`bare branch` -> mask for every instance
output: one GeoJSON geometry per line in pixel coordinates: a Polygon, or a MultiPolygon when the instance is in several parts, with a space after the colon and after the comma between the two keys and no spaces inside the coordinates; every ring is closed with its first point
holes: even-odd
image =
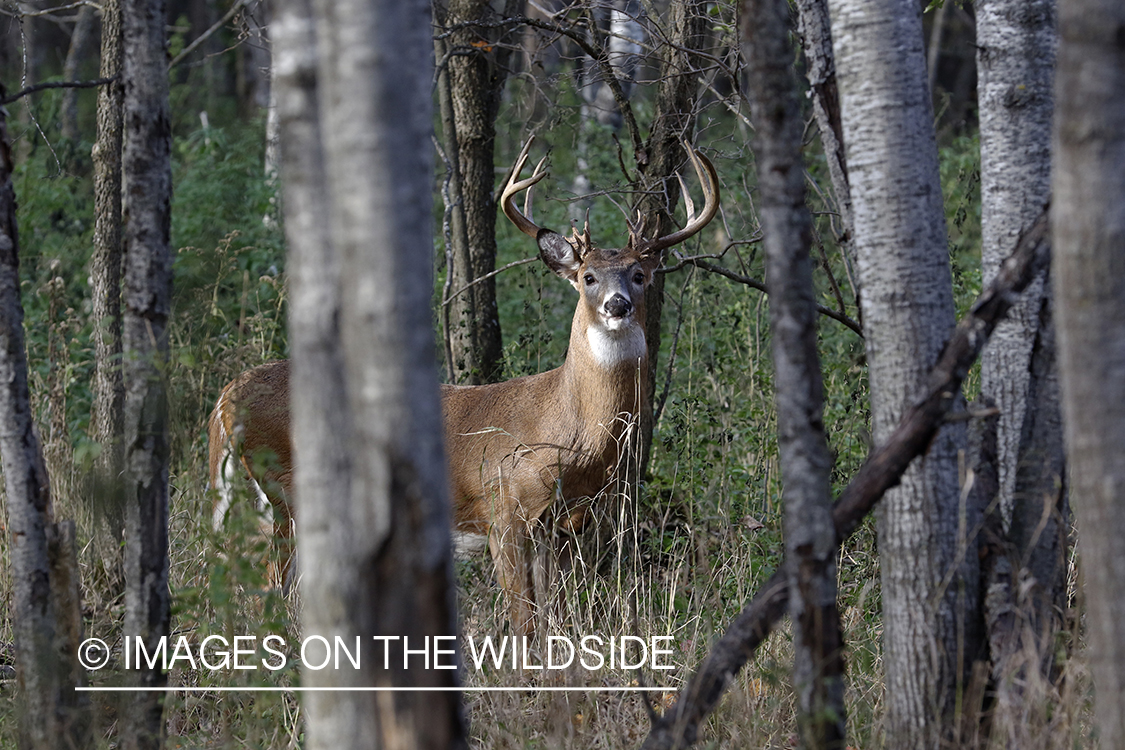
{"type": "Polygon", "coordinates": [[[247,0],[237,0],[224,16],[194,40],[172,59],[168,66],[169,70],[173,68],[185,59],[210,37],[219,30],[235,16],[240,9],[246,5],[247,0]]]}
{"type": "Polygon", "coordinates": [[[39,83],[25,88],[12,95],[0,98],[0,107],[12,103],[27,95],[48,89],[67,88],[92,88],[108,84],[117,81],[119,76],[83,81],[63,81],[39,83]]]}
{"type": "MultiPolygon", "coordinates": [[[[1050,229],[1046,207],[1034,224],[1022,234],[1012,255],[1004,262],[997,276],[958,325],[930,373],[927,388],[912,408],[904,415],[886,443],[873,452],[841,494],[832,510],[838,546],[850,536],[887,490],[897,485],[912,460],[925,453],[954,403],[964,379],[994,329],[1024,289],[1050,261],[1050,229]]],[[[680,694],[676,703],[653,726],[643,745],[644,750],[669,750],[694,744],[701,724],[714,709],[731,681],[788,609],[787,564],[785,560],[711,648],[711,652],[680,694]]]]}
{"type": "MultiPolygon", "coordinates": [[[[702,256],[694,256],[681,259],[676,265],[659,269],[660,273],[667,273],[679,270],[687,265],[692,265],[725,277],[731,280],[769,294],[768,285],[758,279],[740,274],[724,267],[704,260],[702,256]]],[[[843,313],[817,303],[816,308],[818,313],[841,323],[850,329],[862,338],[864,334],[860,324],[843,313]]]]}
{"type": "Polygon", "coordinates": [[[475,279],[444,299],[442,302],[443,307],[447,306],[458,296],[472,287],[479,283],[495,276],[502,272],[518,266],[528,264],[540,259],[536,256],[511,262],[493,271],[483,275],[475,279]]]}

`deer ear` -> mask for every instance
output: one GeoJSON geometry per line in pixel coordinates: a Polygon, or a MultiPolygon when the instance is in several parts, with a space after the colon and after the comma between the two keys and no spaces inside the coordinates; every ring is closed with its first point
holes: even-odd
{"type": "Polygon", "coordinates": [[[540,229],[537,239],[541,259],[554,273],[567,280],[577,287],[577,275],[581,265],[581,261],[571,244],[561,235],[548,229],[540,229]]]}

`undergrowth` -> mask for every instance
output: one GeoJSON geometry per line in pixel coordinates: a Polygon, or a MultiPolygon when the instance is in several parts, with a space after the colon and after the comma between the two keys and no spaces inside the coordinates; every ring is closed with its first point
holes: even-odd
{"type": "MultiPolygon", "coordinates": [[[[784,545],[766,299],[761,293],[689,265],[665,276],[665,315],[656,391],[661,406],[649,474],[641,485],[597,499],[601,522],[581,540],[582,555],[557,586],[559,605],[550,611],[548,632],[560,635],[669,637],[671,670],[558,670],[544,676],[506,667],[464,671],[468,688],[539,684],[602,686],[657,685],[652,710],[664,711],[714,639],[778,565],[784,545]]],[[[299,600],[268,588],[263,561],[271,554],[248,498],[218,532],[212,529],[205,454],[205,420],[222,385],[250,366],[287,356],[284,254],[274,183],[262,174],[260,124],[202,128],[177,121],[173,218],[175,289],[168,382],[174,436],[170,533],[174,636],[282,634],[290,644],[299,640],[299,600]]],[[[56,489],[56,515],[79,520],[86,633],[118,644],[123,611],[120,548],[110,502],[82,488],[99,447],[87,438],[92,347],[87,267],[92,219],[89,165],[77,160],[61,168],[51,151],[37,146],[17,169],[22,247],[22,280],[34,401],[56,489]]],[[[650,725],[644,697],[630,694],[468,692],[464,699],[475,747],[623,748],[637,746],[650,725]]],[[[874,531],[870,522],[846,544],[838,559],[841,620],[847,645],[849,741],[856,748],[881,747],[882,666],[879,574],[874,531]]],[[[170,694],[166,712],[170,747],[295,748],[302,745],[301,703],[291,693],[204,693],[170,694]]],[[[564,361],[574,291],[537,263],[504,272],[497,280],[507,377],[543,371],[564,361]]],[[[792,650],[785,625],[769,638],[703,729],[711,746],[792,748],[793,698],[788,676],[792,650]]],[[[863,341],[846,327],[822,317],[818,331],[825,389],[825,423],[833,459],[833,492],[841,491],[869,451],[867,392],[863,341]]],[[[738,136],[712,136],[702,138],[722,174],[723,218],[678,250],[685,256],[706,255],[742,275],[764,277],[758,234],[750,154],[738,136]]],[[[979,173],[976,142],[965,138],[943,149],[942,162],[959,310],[979,292],[979,173]]],[[[503,605],[487,556],[457,563],[462,635],[477,638],[504,634],[503,605]]],[[[817,292],[822,303],[857,318],[850,268],[834,241],[832,208],[816,203],[817,292]]],[[[1090,692],[1082,661],[1071,659],[1067,695],[1044,698],[1048,746],[1083,745],[1090,692]]],[[[557,128],[542,140],[558,157],[535,214],[543,226],[566,227],[569,196],[558,186],[570,185],[572,136],[557,128]]],[[[276,671],[214,673],[185,666],[169,676],[175,685],[298,685],[300,676],[292,663],[276,671]]],[[[595,243],[610,244],[625,238],[624,219],[610,203],[597,199],[590,211],[595,243]]],[[[499,224],[499,265],[535,253],[526,236],[499,224]]],[[[617,156],[608,151],[592,162],[592,181],[598,190],[620,183],[617,156]]],[[[102,746],[113,746],[117,708],[113,700],[98,700],[96,718],[102,746]]],[[[14,741],[11,684],[0,691],[0,745],[14,741]]],[[[515,130],[499,141],[497,163],[509,164],[523,138],[515,130]]],[[[810,152],[810,175],[826,189],[823,164],[810,152]]],[[[436,288],[441,289],[443,254],[438,247],[436,288]]],[[[10,622],[2,621],[0,642],[10,641],[10,622]]]]}

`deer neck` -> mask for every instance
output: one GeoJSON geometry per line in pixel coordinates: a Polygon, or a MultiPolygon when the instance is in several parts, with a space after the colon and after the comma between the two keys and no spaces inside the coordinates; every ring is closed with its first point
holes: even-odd
{"type": "MultiPolygon", "coordinates": [[[[624,414],[633,418],[647,406],[648,375],[647,370],[647,347],[641,314],[637,314],[637,322],[621,330],[610,331],[588,323],[577,313],[573,322],[567,359],[563,367],[563,377],[572,402],[578,410],[580,419],[591,428],[606,427],[620,423],[624,414]]],[[[616,435],[618,429],[610,429],[616,435]]]]}

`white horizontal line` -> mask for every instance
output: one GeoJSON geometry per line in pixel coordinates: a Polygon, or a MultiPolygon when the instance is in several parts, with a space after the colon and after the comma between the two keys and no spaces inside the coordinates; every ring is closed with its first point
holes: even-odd
{"type": "Polygon", "coordinates": [[[667,687],[640,687],[636,686],[614,687],[604,686],[596,687],[545,686],[541,687],[499,686],[485,687],[301,687],[251,686],[244,687],[218,686],[211,687],[193,686],[142,687],[132,686],[84,686],[74,688],[79,692],[455,692],[637,692],[650,691],[677,692],[679,688],[667,687]]]}

